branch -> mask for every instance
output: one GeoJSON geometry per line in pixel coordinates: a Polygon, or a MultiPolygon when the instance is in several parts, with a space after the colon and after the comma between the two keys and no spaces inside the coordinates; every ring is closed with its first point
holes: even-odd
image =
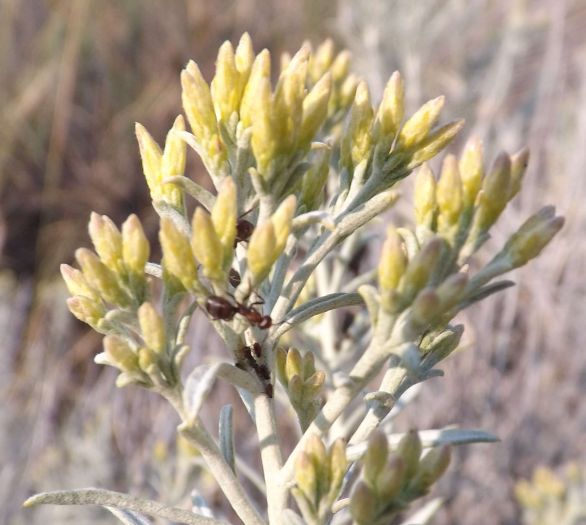
{"type": "Polygon", "coordinates": [[[94,488],[88,488],[74,490],[46,492],[28,498],[22,506],[28,508],[42,504],[65,505],[96,505],[116,507],[131,510],[185,524],[192,525],[216,525],[225,523],[215,519],[194,514],[186,510],[175,507],[170,507],[155,501],[144,499],[113,491],[94,488]]]}

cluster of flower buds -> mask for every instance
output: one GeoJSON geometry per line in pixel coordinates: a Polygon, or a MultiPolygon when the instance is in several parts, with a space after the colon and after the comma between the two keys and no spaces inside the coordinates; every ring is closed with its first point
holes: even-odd
{"type": "Polygon", "coordinates": [[[386,436],[381,432],[376,432],[372,435],[362,462],[362,476],[353,488],[350,504],[350,512],[356,525],[381,525],[389,522],[398,513],[404,510],[414,500],[427,493],[431,487],[444,473],[450,461],[450,452],[448,447],[433,448],[422,456],[422,447],[417,432],[411,431],[403,437],[399,443],[396,451],[390,452],[386,436]]]}
{"type": "Polygon", "coordinates": [[[169,344],[163,319],[151,302],[145,302],[138,309],[137,314],[140,339],[135,334],[115,335],[107,335],[103,342],[103,352],[97,355],[95,359],[96,363],[112,366],[119,369],[120,373],[117,379],[117,385],[121,387],[130,384],[137,384],[147,387],[169,387],[175,385],[178,379],[178,367],[186,349],[174,349],[168,348],[169,344]]]}
{"type": "Polygon", "coordinates": [[[349,118],[341,140],[341,165],[351,175],[355,177],[359,174],[362,180],[369,178],[374,182],[369,195],[388,188],[405,176],[413,169],[436,155],[448,145],[462,127],[464,121],[455,121],[438,128],[435,127],[444,103],[444,97],[439,97],[426,103],[404,122],[404,88],[403,81],[399,73],[395,72],[388,81],[378,108],[373,108],[368,88],[365,82],[359,82],[349,118]]]}
{"type": "Polygon", "coordinates": [[[295,478],[296,486],[292,492],[307,523],[325,524],[333,504],[339,495],[348,464],[346,457],[345,443],[341,440],[335,441],[328,450],[321,439],[312,434],[305,447],[300,453],[295,464],[295,478]]]}
{"type": "Polygon", "coordinates": [[[586,477],[577,464],[570,464],[565,469],[563,477],[544,467],[538,467],[534,472],[531,480],[521,480],[515,486],[515,495],[523,510],[524,523],[531,525],[552,525],[560,523],[580,524],[586,515],[586,477]]]}
{"type": "Polygon", "coordinates": [[[315,359],[313,353],[308,351],[302,356],[298,350],[294,348],[287,350],[279,348],[276,355],[276,361],[278,377],[287,392],[291,403],[297,414],[303,432],[314,419],[322,404],[321,394],[325,383],[325,371],[315,369],[315,359]]]}
{"type": "Polygon", "coordinates": [[[150,252],[150,247],[140,222],[136,215],[131,215],[122,226],[121,232],[108,217],[92,213],[89,225],[89,232],[96,252],[83,248],[78,249],[75,255],[81,271],[65,264],[61,265],[61,272],[71,296],[68,300],[69,309],[76,317],[99,331],[104,331],[102,320],[110,309],[136,309],[145,299],[147,292],[147,284],[145,268],[150,252]]]}
{"type": "Polygon", "coordinates": [[[218,179],[230,174],[240,178],[251,167],[258,176],[257,182],[264,190],[282,198],[291,193],[308,167],[303,162],[328,117],[340,119],[353,97],[356,81],[349,73],[349,57],[346,52],[335,56],[332,42],[327,42],[312,54],[310,45],[306,44],[292,57],[284,57],[275,89],[271,85],[271,57],[266,49],[255,55],[249,35],[244,34],[235,51],[230,42],[225,42],[219,50],[214,78],[209,86],[192,60],[181,74],[183,106],[193,135],[185,140],[195,148],[213,177],[218,179]]]}

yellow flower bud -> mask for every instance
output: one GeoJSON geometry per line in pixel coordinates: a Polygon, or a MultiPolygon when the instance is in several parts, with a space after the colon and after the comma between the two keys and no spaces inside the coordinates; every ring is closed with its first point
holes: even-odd
{"type": "MultiPolygon", "coordinates": [[[[256,113],[257,109],[258,98],[261,90],[266,90],[266,82],[268,81],[269,94],[270,92],[270,76],[271,72],[270,63],[270,53],[265,49],[258,54],[255,59],[246,85],[243,93],[240,110],[240,119],[245,129],[251,126],[257,117],[256,113]]],[[[266,98],[266,94],[262,95],[266,98]]]]}
{"type": "Polygon", "coordinates": [[[302,146],[306,146],[314,139],[318,131],[327,117],[328,107],[332,85],[332,79],[331,74],[327,73],[319,80],[307,95],[303,101],[302,112],[302,117],[299,140],[302,146]]]}
{"type": "Polygon", "coordinates": [[[413,484],[415,488],[422,492],[426,491],[431,485],[441,477],[449,465],[451,455],[450,448],[446,446],[442,446],[431,449],[426,455],[422,457],[413,484]]]}
{"type": "MultiPolygon", "coordinates": [[[[352,104],[355,98],[358,85],[359,85],[359,80],[357,76],[352,74],[347,76],[340,87],[338,99],[339,107],[338,107],[332,109],[336,109],[346,108],[352,104]]],[[[334,81],[336,78],[335,73],[333,71],[333,75],[334,81]]]]}
{"type": "Polygon", "coordinates": [[[71,313],[79,320],[93,327],[96,327],[99,321],[104,317],[106,313],[105,309],[101,303],[85,296],[75,296],[67,299],[67,305],[71,313]]]}
{"type": "Polygon", "coordinates": [[[197,208],[193,216],[191,246],[196,259],[201,263],[205,276],[214,280],[221,281],[225,277],[224,264],[224,250],[220,239],[215,229],[210,215],[201,208],[197,208]]]}
{"type": "Polygon", "coordinates": [[[162,177],[162,153],[160,148],[142,124],[136,123],[135,130],[139,146],[142,163],[143,171],[152,199],[156,200],[160,199],[162,191],[161,185],[162,177]]]}
{"type": "Polygon", "coordinates": [[[108,361],[112,362],[116,367],[125,372],[135,372],[139,371],[138,356],[123,339],[112,335],[106,335],[103,341],[104,353],[108,361]]]}
{"type": "Polygon", "coordinates": [[[297,204],[296,198],[294,195],[290,195],[283,201],[271,217],[271,221],[274,227],[276,244],[273,256],[273,261],[277,259],[285,247],[290,231],[293,218],[296,210],[297,204]]]}
{"type": "MultiPolygon", "coordinates": [[[[173,126],[167,135],[162,158],[161,173],[163,181],[168,177],[179,176],[183,176],[185,171],[186,157],[186,143],[178,134],[186,130],[183,116],[179,115],[175,120],[173,126]]],[[[162,185],[163,199],[178,209],[183,209],[183,195],[181,189],[175,184],[168,183],[162,185]]]]}
{"type": "Polygon", "coordinates": [[[157,373],[159,369],[159,358],[157,353],[151,349],[143,347],[138,350],[138,360],[140,369],[149,375],[153,375],[157,373]]]}
{"type": "Polygon", "coordinates": [[[302,376],[302,358],[298,350],[292,347],[287,353],[285,367],[285,374],[289,382],[294,375],[302,376]]]}
{"type": "Polygon", "coordinates": [[[188,237],[180,231],[170,219],[166,218],[161,218],[159,237],[163,254],[163,266],[166,272],[178,279],[185,288],[189,290],[197,287],[198,283],[196,265],[189,241],[188,237]]]}
{"type": "Polygon", "coordinates": [[[257,226],[254,230],[250,238],[247,252],[248,268],[252,275],[253,280],[255,284],[260,283],[269,273],[275,260],[273,257],[276,250],[276,237],[274,225],[270,220],[257,226]]]}
{"type": "Polygon", "coordinates": [[[349,51],[345,50],[337,55],[334,60],[331,67],[331,72],[335,83],[339,83],[343,81],[347,76],[350,69],[351,55],[349,51]]]}
{"type": "Polygon", "coordinates": [[[304,378],[308,378],[314,374],[316,370],[315,365],[315,359],[314,354],[310,351],[306,351],[303,356],[302,361],[302,374],[304,378]]]}
{"type": "Polygon", "coordinates": [[[238,71],[236,67],[234,51],[232,45],[229,41],[225,41],[221,46],[218,53],[216,64],[216,73],[211,83],[211,92],[217,120],[226,123],[234,112],[237,112],[239,107],[241,94],[238,71]]]}
{"type": "Polygon", "coordinates": [[[82,269],[83,275],[90,286],[98,291],[105,301],[118,306],[123,307],[129,306],[130,302],[128,295],[122,289],[118,283],[115,273],[102,263],[96,255],[88,249],[80,248],[75,252],[75,257],[82,269]]]}
{"type": "Polygon", "coordinates": [[[434,175],[428,164],[424,163],[418,171],[415,179],[414,202],[414,207],[416,223],[418,225],[424,226],[431,229],[433,225],[437,205],[436,200],[436,183],[434,175]]]}
{"type": "Polygon", "coordinates": [[[380,500],[388,504],[390,502],[396,497],[404,486],[405,476],[405,461],[399,456],[393,455],[382,469],[377,479],[377,495],[379,496],[380,500]]]}
{"type": "Polygon", "coordinates": [[[331,65],[334,57],[334,44],[332,39],[329,38],[322,42],[311,57],[309,71],[309,77],[314,85],[326,72],[331,65]]]}
{"type": "Polygon", "coordinates": [[[346,447],[345,442],[341,439],[337,439],[331,446],[329,452],[329,461],[330,479],[329,498],[331,502],[337,497],[343,481],[348,465],[346,454],[346,447]]]}
{"type": "Polygon", "coordinates": [[[431,274],[434,270],[440,258],[446,242],[441,237],[432,237],[422,248],[409,263],[404,275],[402,287],[408,300],[413,298],[417,292],[426,285],[431,274]]]}
{"type": "Polygon", "coordinates": [[[318,396],[323,389],[326,377],[325,372],[321,370],[315,372],[307,378],[303,384],[303,389],[304,393],[303,396],[304,400],[312,400],[318,396]]]}
{"type": "Polygon", "coordinates": [[[216,233],[222,245],[224,254],[224,259],[223,264],[225,269],[230,264],[232,257],[234,243],[236,235],[236,230],[238,217],[237,206],[237,193],[236,186],[232,178],[228,177],[223,181],[211,213],[211,219],[216,233]]]}
{"type": "Polygon", "coordinates": [[[552,207],[545,207],[536,214],[529,218],[508,241],[503,249],[511,262],[513,269],[521,266],[537,256],[553,238],[562,227],[564,223],[564,217],[555,217],[555,209],[552,207]]]}
{"type": "Polygon", "coordinates": [[[484,175],[483,160],[483,147],[481,141],[477,138],[471,138],[466,144],[459,161],[459,168],[462,181],[463,191],[464,206],[469,207],[473,206],[477,195],[481,187],[482,181],[484,175]]]}
{"type": "Polygon", "coordinates": [[[400,281],[405,271],[407,264],[407,259],[401,239],[396,231],[393,227],[389,227],[387,231],[387,237],[383,245],[378,268],[378,279],[381,290],[388,291],[397,289],[400,281]]]}
{"type": "Polygon", "coordinates": [[[436,195],[439,212],[438,220],[438,224],[440,231],[445,230],[458,223],[462,207],[462,183],[459,172],[457,158],[453,155],[447,155],[443,162],[440,179],[437,185],[436,195]]]}
{"type": "Polygon", "coordinates": [[[485,232],[494,224],[504,209],[509,199],[511,191],[511,162],[509,156],[505,153],[501,153],[495,161],[488,175],[483,179],[482,190],[478,197],[478,207],[474,221],[475,231],[485,232]]]}
{"type": "Polygon", "coordinates": [[[288,351],[281,347],[278,347],[276,351],[276,355],[275,359],[276,363],[277,377],[286,388],[288,384],[288,377],[286,371],[286,366],[288,351]]]}
{"type": "Polygon", "coordinates": [[[105,215],[101,216],[92,211],[88,228],[90,237],[95,249],[101,260],[108,268],[115,272],[120,272],[122,269],[122,238],[120,232],[114,223],[105,215]]]}
{"type": "Polygon", "coordinates": [[[373,109],[371,104],[369,91],[366,82],[360,82],[357,88],[349,122],[342,139],[341,150],[342,164],[350,170],[351,170],[364,160],[368,160],[372,147],[372,134],[371,129],[373,118],[373,109]]]}
{"type": "Polygon", "coordinates": [[[185,69],[181,72],[182,96],[182,101],[184,110],[196,141],[200,144],[207,143],[217,132],[217,123],[210,90],[199,69],[195,62],[190,61],[185,69]]]}
{"type": "Polygon", "coordinates": [[[248,33],[246,31],[242,36],[238,44],[235,54],[235,62],[236,68],[239,74],[239,83],[240,97],[242,97],[255,57],[251,39],[248,33]]]}
{"type": "Polygon", "coordinates": [[[278,146],[278,142],[281,137],[276,133],[273,118],[273,107],[270,80],[267,78],[262,78],[258,81],[254,108],[255,114],[252,121],[252,137],[251,142],[252,148],[257,164],[257,169],[261,175],[267,176],[270,165],[275,157],[278,146]]]}
{"type": "Polygon", "coordinates": [[[73,296],[82,296],[95,301],[99,301],[99,296],[95,289],[94,289],[88,284],[81,271],[78,270],[66,264],[61,264],[60,269],[63,278],[69,293],[73,296]]]}
{"type": "Polygon", "coordinates": [[[418,166],[434,157],[448,145],[454,138],[464,125],[464,120],[459,120],[447,124],[429,134],[425,140],[419,144],[413,154],[410,162],[407,168],[412,169],[418,166]]]}
{"type": "Polygon", "coordinates": [[[379,106],[376,119],[375,132],[378,141],[384,137],[394,137],[399,129],[404,115],[404,86],[402,78],[398,71],[395,71],[390,78],[384,90],[382,100],[379,106]]]}
{"type": "Polygon", "coordinates": [[[511,157],[511,185],[509,199],[510,200],[515,197],[520,190],[524,176],[528,166],[529,160],[529,149],[524,148],[511,157]]]}
{"type": "Polygon", "coordinates": [[[315,506],[317,502],[316,500],[317,484],[317,475],[314,463],[309,455],[305,451],[301,451],[298,455],[295,465],[295,481],[297,486],[306,498],[315,506]]]}
{"type": "Polygon", "coordinates": [[[144,276],[144,269],[150,255],[150,247],[140,221],[136,215],[132,214],[128,218],[122,225],[122,240],[123,260],[128,270],[138,276],[144,276]]]}
{"type": "Polygon", "coordinates": [[[445,97],[441,96],[427,102],[412,115],[406,122],[400,132],[400,142],[403,149],[408,149],[422,142],[428,135],[434,125],[437,121],[445,101],[445,97]]]}
{"type": "Polygon", "coordinates": [[[138,319],[143,339],[147,347],[159,353],[163,353],[165,350],[166,342],[165,327],[163,319],[158,313],[153,305],[149,302],[144,302],[138,310],[138,319]]]}

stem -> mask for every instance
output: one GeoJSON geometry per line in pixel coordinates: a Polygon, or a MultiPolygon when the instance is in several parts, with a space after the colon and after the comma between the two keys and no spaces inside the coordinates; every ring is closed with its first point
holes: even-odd
{"type": "Polygon", "coordinates": [[[255,419],[260,448],[262,462],[266,488],[269,522],[272,525],[277,525],[282,523],[282,512],[286,504],[286,491],[279,490],[279,486],[277,478],[282,465],[282,458],[277,431],[273,400],[263,393],[254,397],[255,415],[255,419]]]}
{"type": "Polygon", "coordinates": [[[245,525],[265,525],[265,522],[249,500],[235,474],[225,460],[218,446],[203,425],[199,417],[190,422],[183,405],[183,401],[180,392],[176,391],[171,393],[166,393],[166,397],[176,409],[182,420],[182,424],[178,427],[178,431],[198,448],[207,465],[210,472],[214,477],[234,510],[245,525]]]}

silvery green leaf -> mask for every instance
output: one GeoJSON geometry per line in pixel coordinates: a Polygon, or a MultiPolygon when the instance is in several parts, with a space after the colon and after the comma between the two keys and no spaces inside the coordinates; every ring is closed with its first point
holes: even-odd
{"type": "Polygon", "coordinates": [[[219,368],[222,363],[218,363],[211,365],[201,365],[195,368],[189,375],[186,380],[183,395],[185,406],[190,419],[195,419],[199,413],[207,396],[212,388],[219,368]]]}
{"type": "Polygon", "coordinates": [[[151,525],[151,522],[147,518],[143,516],[138,513],[128,510],[114,507],[104,506],[105,510],[106,509],[119,519],[123,524],[128,525],[151,525]]]}
{"type": "Polygon", "coordinates": [[[444,501],[440,498],[435,498],[424,505],[424,507],[419,510],[411,516],[401,523],[401,525],[425,525],[429,523],[431,519],[441,507],[444,501]]]}
{"type": "MultiPolygon", "coordinates": [[[[419,432],[419,436],[424,447],[434,447],[444,445],[458,445],[476,443],[489,443],[499,441],[499,438],[493,434],[483,430],[471,429],[446,428],[446,429],[423,430],[419,432]]],[[[389,445],[396,446],[404,434],[391,434],[389,437],[389,445]]]]}
{"type": "Polygon", "coordinates": [[[420,250],[420,246],[416,236],[412,231],[406,228],[398,228],[397,231],[405,243],[405,247],[407,252],[408,258],[410,261],[420,250]]]}
{"type": "Polygon", "coordinates": [[[215,202],[215,196],[198,184],[185,176],[171,176],[173,177],[168,177],[163,181],[166,183],[172,183],[177,185],[199,202],[210,212],[215,202]]]}
{"type": "Polygon", "coordinates": [[[224,458],[233,471],[235,472],[235,455],[234,446],[233,423],[232,417],[233,413],[232,406],[228,404],[222,407],[219,418],[219,443],[220,449],[224,458]]]}

